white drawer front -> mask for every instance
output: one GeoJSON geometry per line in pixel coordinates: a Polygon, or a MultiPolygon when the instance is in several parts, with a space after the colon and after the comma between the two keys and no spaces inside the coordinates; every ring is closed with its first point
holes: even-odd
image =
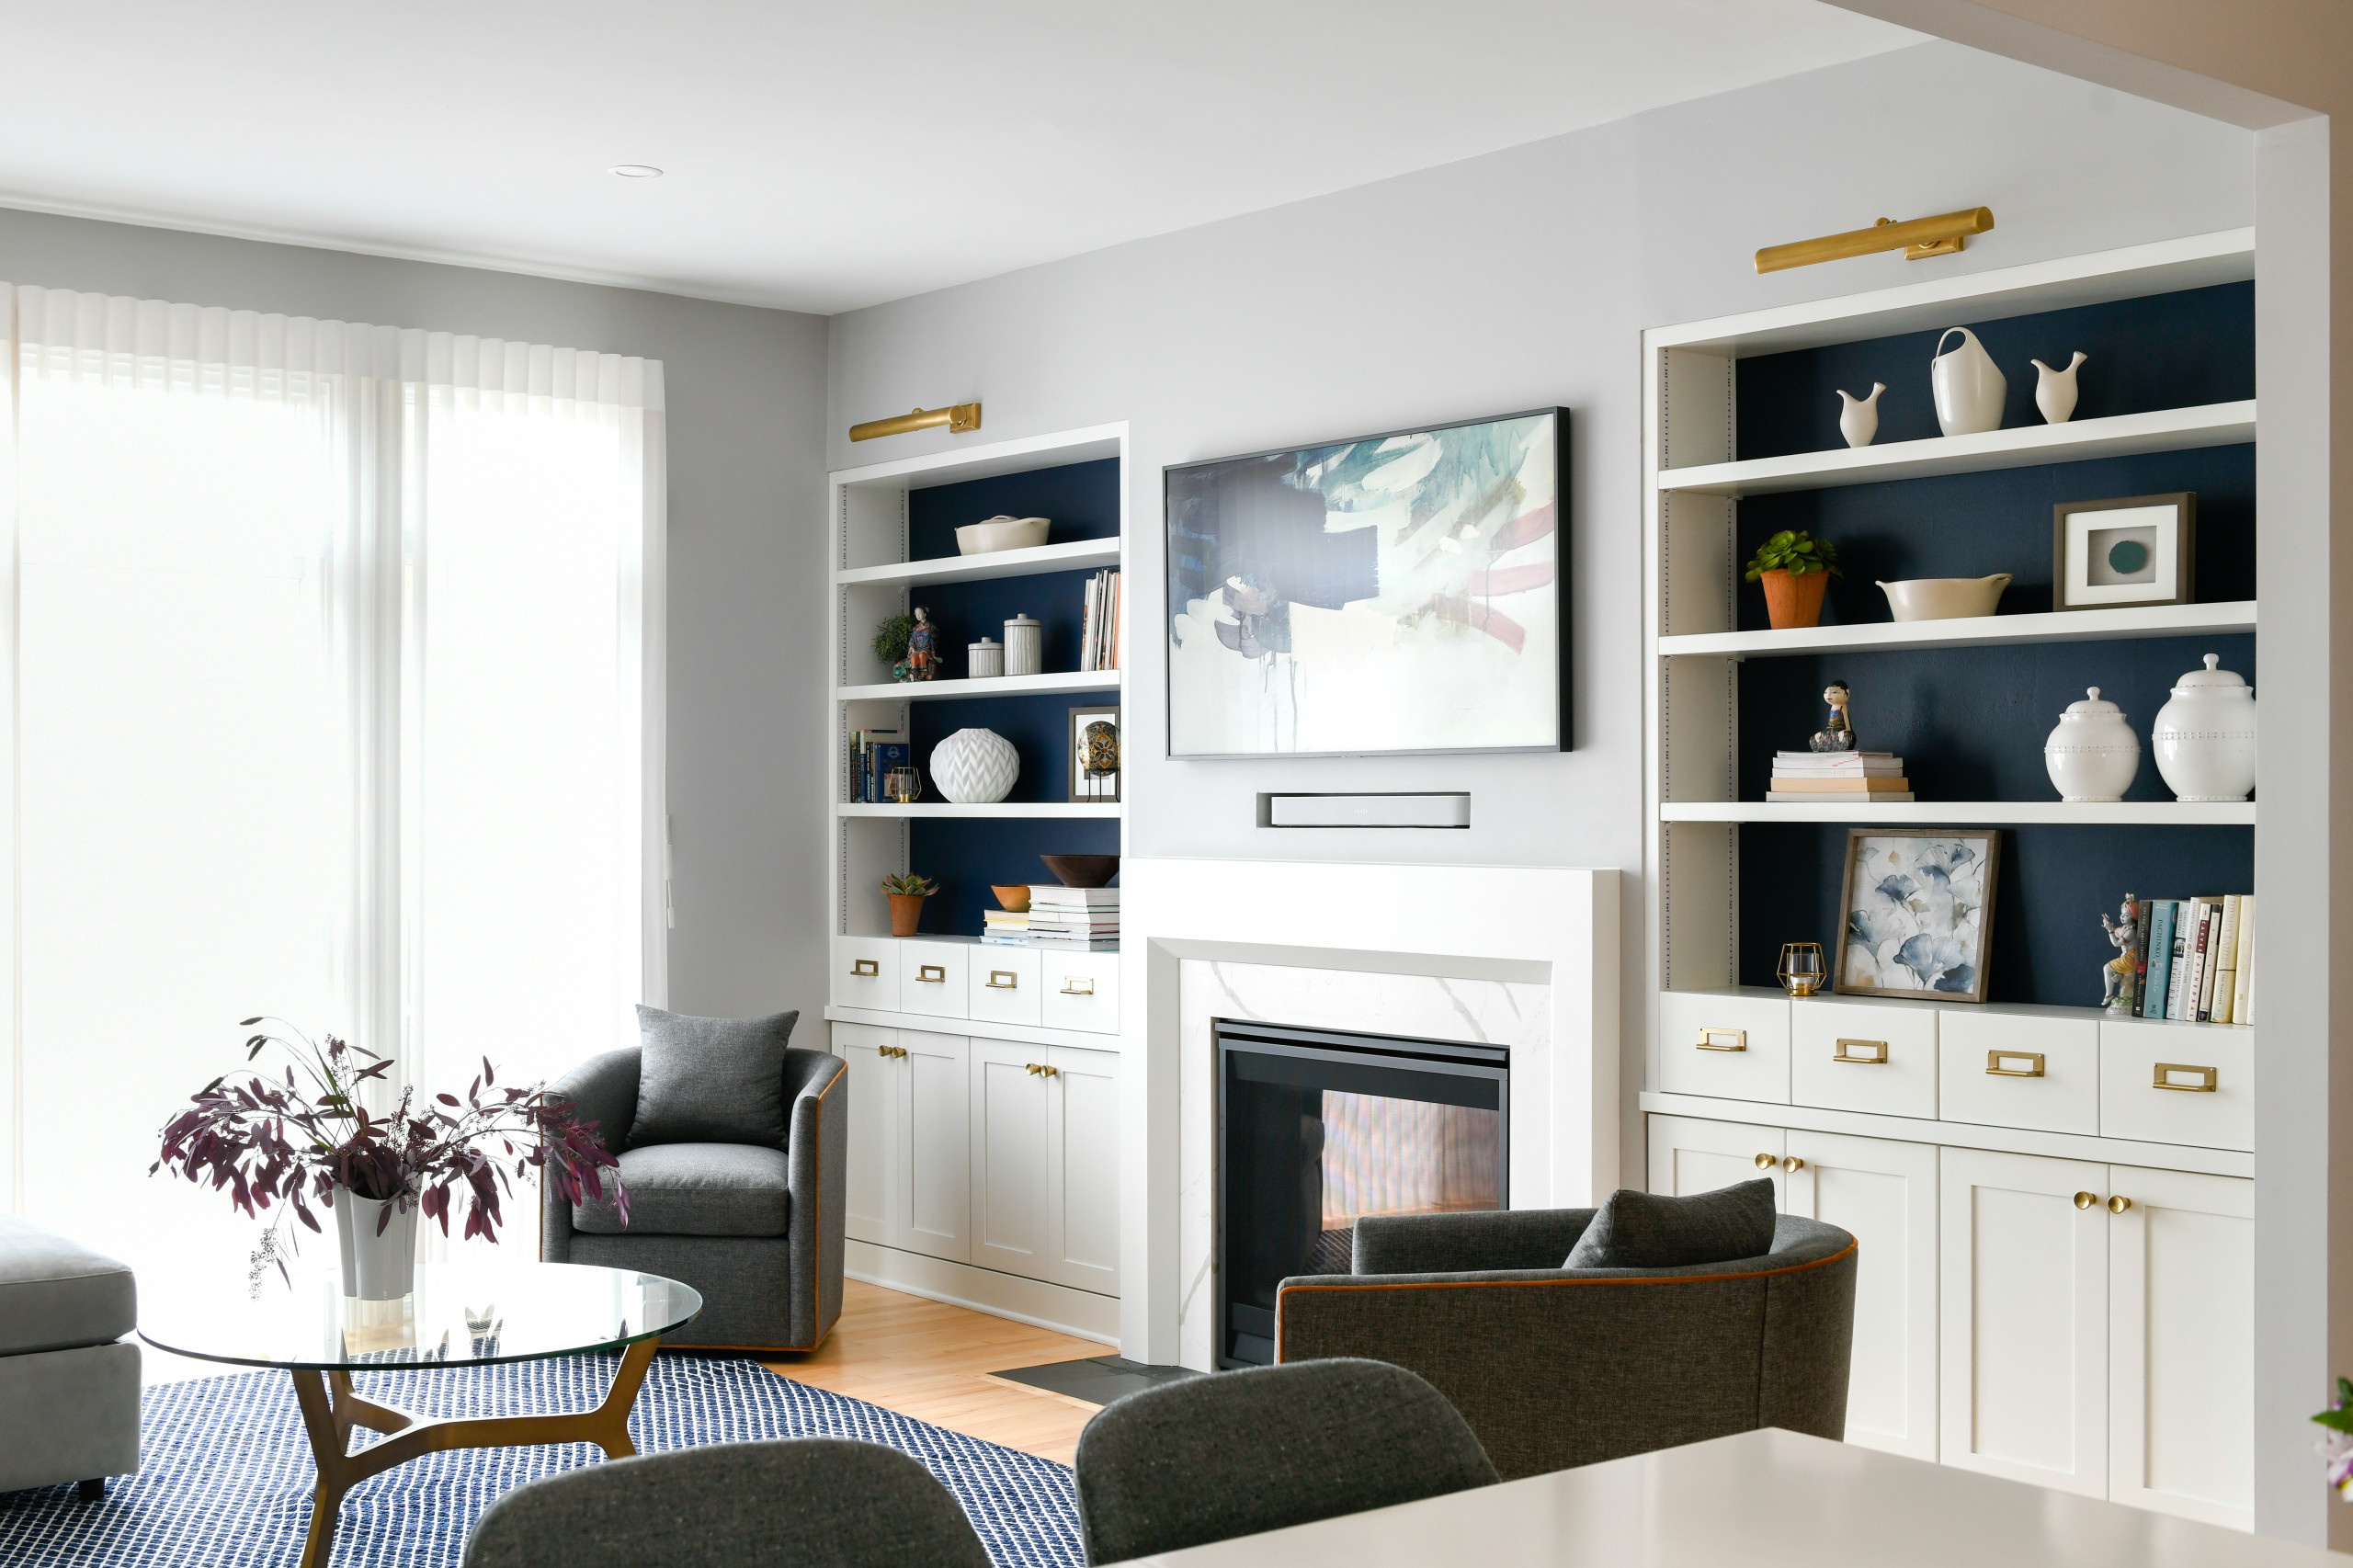
{"type": "Polygon", "coordinates": [[[1669,992],[1659,994],[1658,1079],[1660,1091],[1787,1104],[1790,1098],[1790,1002],[1781,997],[1669,992]]]}
{"type": "Polygon", "coordinates": [[[1870,1113],[1935,1119],[1938,1106],[1938,1013],[1933,1007],[1847,1003],[1818,997],[1790,1004],[1791,1098],[1797,1104],[1870,1113]]]}
{"type": "Polygon", "coordinates": [[[830,994],[838,1005],[890,1012],[899,1006],[899,941],[890,937],[836,937],[834,942],[834,971],[830,994]]]}
{"type": "Polygon", "coordinates": [[[982,945],[969,954],[969,1015],[972,1019],[1036,1026],[1041,1022],[1040,954],[1035,950],[982,945]]]}
{"type": "Polygon", "coordinates": [[[1939,1119],[2097,1136],[2099,1129],[2099,1023],[2095,1019],[2069,1019],[1941,1009],[1938,1021],[1939,1119]]]}
{"type": "Polygon", "coordinates": [[[967,1017],[967,1006],[970,945],[903,939],[899,944],[899,1007],[904,1012],[960,1018],[967,1017]]]}
{"type": "Polygon", "coordinates": [[[2101,1134],[2110,1137],[2252,1151],[2255,1032],[2252,1028],[2128,1019],[2101,1021],[2101,1134]]]}
{"type": "Polygon", "coordinates": [[[1046,1027],[1117,1035],[1120,1028],[1120,954],[1113,952],[1059,952],[1050,949],[1040,949],[1041,1022],[1046,1027]]]}

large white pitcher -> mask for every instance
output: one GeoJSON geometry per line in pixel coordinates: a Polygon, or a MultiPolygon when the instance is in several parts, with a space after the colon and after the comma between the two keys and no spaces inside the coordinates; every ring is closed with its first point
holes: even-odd
{"type": "Polygon", "coordinates": [[[1940,337],[1931,369],[1934,401],[1940,429],[1948,437],[1986,432],[2000,428],[2006,389],[2006,378],[1972,332],[1965,328],[1951,328],[1940,337]],[[1956,332],[1964,339],[1961,346],[1947,353],[1943,345],[1956,332]]]}

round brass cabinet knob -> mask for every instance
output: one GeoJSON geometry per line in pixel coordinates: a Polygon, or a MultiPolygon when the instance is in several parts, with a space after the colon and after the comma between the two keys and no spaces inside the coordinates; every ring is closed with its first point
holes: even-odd
{"type": "Polygon", "coordinates": [[[2132,1200],[2121,1195],[2110,1197],[2108,1202],[2108,1207],[2111,1213],[2120,1214],[2130,1210],[2132,1206],[2132,1200]]]}
{"type": "Polygon", "coordinates": [[[1785,1172],[1793,1173],[1804,1168],[1805,1163],[1802,1158],[1795,1156],[1787,1156],[1780,1162],[1785,1172]]]}
{"type": "Polygon", "coordinates": [[[1780,1162],[1778,1157],[1767,1153],[1760,1153],[1755,1158],[1754,1164],[1757,1169],[1769,1169],[1780,1162]]]}
{"type": "Polygon", "coordinates": [[[2086,1191],[2078,1191],[2074,1196],[2074,1206],[2079,1210],[2087,1210],[2095,1205],[2098,1200],[2093,1193],[2086,1191]]]}

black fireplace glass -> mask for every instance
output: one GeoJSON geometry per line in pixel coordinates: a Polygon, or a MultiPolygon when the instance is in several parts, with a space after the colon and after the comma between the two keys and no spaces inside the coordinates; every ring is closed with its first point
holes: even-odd
{"type": "Polygon", "coordinates": [[[1218,1056],[1217,1335],[1221,1367],[1270,1364],[1274,1358],[1276,1289],[1286,1277],[1349,1272],[1355,1223],[1359,1216],[1501,1209],[1507,1206],[1508,1051],[1499,1048],[1219,1020],[1214,1030],[1218,1056]]]}

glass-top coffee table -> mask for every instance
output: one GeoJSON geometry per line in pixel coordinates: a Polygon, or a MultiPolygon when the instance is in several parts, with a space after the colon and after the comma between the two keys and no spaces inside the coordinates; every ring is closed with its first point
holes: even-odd
{"type": "Polygon", "coordinates": [[[679,1281],[633,1271],[565,1264],[471,1262],[418,1265],[413,1294],[389,1302],[344,1298],[339,1275],[296,1275],[292,1288],[272,1277],[251,1303],[187,1293],[178,1299],[142,1300],[139,1334],[148,1344],[178,1356],[290,1371],[316,1462],[317,1483],[301,1568],[322,1568],[328,1559],[343,1495],[359,1481],[428,1452],[457,1449],[593,1441],[613,1459],[634,1453],[626,1425],[661,1335],[685,1324],[702,1310],[699,1293],[679,1281]],[[585,1412],[431,1421],[361,1398],[351,1387],[353,1371],[487,1365],[620,1350],[623,1357],[604,1403],[585,1412]],[[355,1426],[388,1436],[354,1455],[346,1449],[355,1426]]]}

